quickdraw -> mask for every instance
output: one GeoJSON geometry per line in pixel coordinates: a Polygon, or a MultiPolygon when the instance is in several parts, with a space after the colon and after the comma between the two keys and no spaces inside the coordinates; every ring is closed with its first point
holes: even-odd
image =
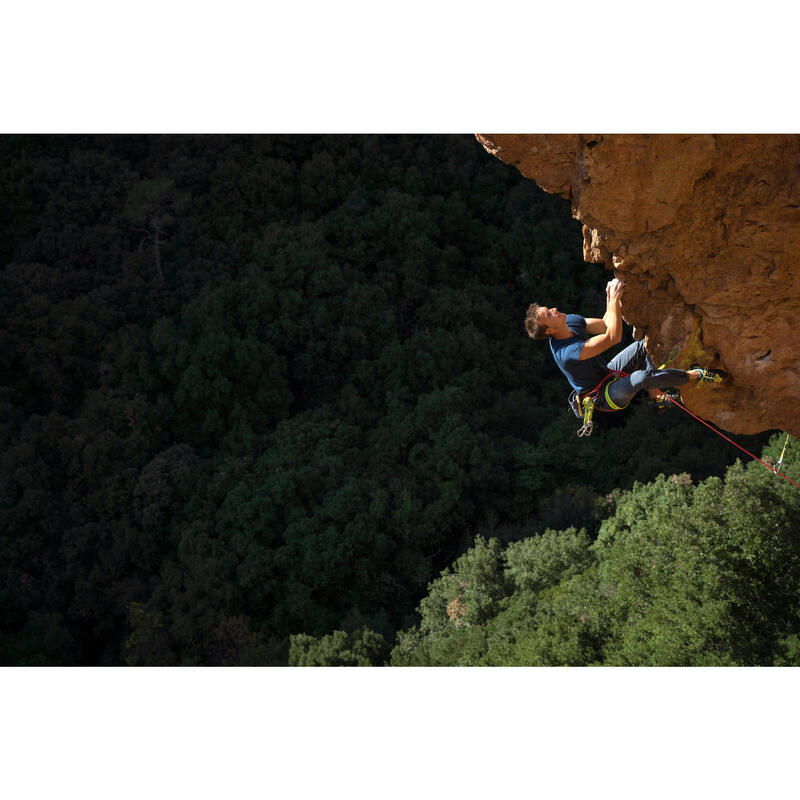
{"type": "Polygon", "coordinates": [[[782,450],[778,461],[775,467],[775,471],[779,472],[782,467],[787,446],[790,438],[790,434],[788,434],[782,450]]]}
{"type": "Polygon", "coordinates": [[[629,374],[621,371],[610,370],[600,383],[587,393],[581,394],[573,393],[574,397],[569,400],[574,411],[577,403],[582,411],[583,425],[577,432],[578,437],[590,436],[593,431],[592,415],[596,407],[598,411],[608,412],[622,410],[628,406],[618,406],[610,399],[609,388],[616,380],[629,374]],[[603,396],[609,408],[604,408],[598,404],[598,398],[602,387],[604,387],[603,396]]]}
{"type": "Polygon", "coordinates": [[[595,404],[593,399],[591,396],[587,396],[582,400],[583,416],[583,425],[577,432],[578,437],[590,436],[593,430],[593,425],[592,416],[595,404]]]}

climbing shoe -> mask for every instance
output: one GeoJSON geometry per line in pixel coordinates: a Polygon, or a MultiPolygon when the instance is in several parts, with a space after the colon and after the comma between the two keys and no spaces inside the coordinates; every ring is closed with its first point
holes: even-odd
{"type": "Polygon", "coordinates": [[[721,370],[713,370],[697,366],[690,368],[693,370],[698,370],[700,373],[700,377],[697,382],[698,387],[704,384],[719,384],[725,381],[728,377],[728,373],[721,370]]]}
{"type": "Polygon", "coordinates": [[[665,390],[656,398],[650,398],[650,406],[659,413],[661,413],[673,407],[673,401],[680,401],[680,394],[675,390],[665,390]]]}

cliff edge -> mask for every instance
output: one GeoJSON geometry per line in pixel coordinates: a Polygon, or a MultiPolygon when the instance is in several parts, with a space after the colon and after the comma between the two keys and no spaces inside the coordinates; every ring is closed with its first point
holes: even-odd
{"type": "MultiPolygon", "coordinates": [[[[696,364],[724,369],[732,377],[720,387],[681,388],[685,405],[700,416],[733,433],[748,434],[779,428],[800,437],[800,336],[794,332],[800,312],[800,135],[532,135],[478,134],[477,138],[489,152],[517,169],[547,191],[571,200],[573,216],[583,223],[584,259],[603,264],[627,283],[622,313],[659,365],[678,347],[672,366],[687,368],[696,364]]],[[[558,298],[531,298],[531,302],[558,305],[558,298]]],[[[581,314],[598,311],[574,309],[581,314]]]]}

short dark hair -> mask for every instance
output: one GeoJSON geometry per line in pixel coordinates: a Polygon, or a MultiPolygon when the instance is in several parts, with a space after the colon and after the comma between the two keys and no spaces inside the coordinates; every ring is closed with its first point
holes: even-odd
{"type": "Polygon", "coordinates": [[[534,339],[545,339],[548,335],[546,332],[548,326],[540,324],[537,320],[537,314],[541,306],[533,302],[528,308],[525,320],[525,328],[529,336],[534,339]]]}

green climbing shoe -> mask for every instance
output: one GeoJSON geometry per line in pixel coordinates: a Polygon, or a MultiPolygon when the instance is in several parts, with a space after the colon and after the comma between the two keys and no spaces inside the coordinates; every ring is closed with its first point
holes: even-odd
{"type": "Polygon", "coordinates": [[[719,384],[725,381],[728,377],[728,373],[721,370],[713,370],[697,366],[693,366],[691,370],[698,370],[700,373],[700,377],[697,382],[698,386],[699,386],[705,383],[712,384],[719,384]]]}
{"type": "Polygon", "coordinates": [[[651,398],[649,402],[651,407],[658,412],[661,413],[675,406],[673,401],[680,402],[680,395],[678,391],[674,390],[663,390],[658,398],[651,398]]]}

